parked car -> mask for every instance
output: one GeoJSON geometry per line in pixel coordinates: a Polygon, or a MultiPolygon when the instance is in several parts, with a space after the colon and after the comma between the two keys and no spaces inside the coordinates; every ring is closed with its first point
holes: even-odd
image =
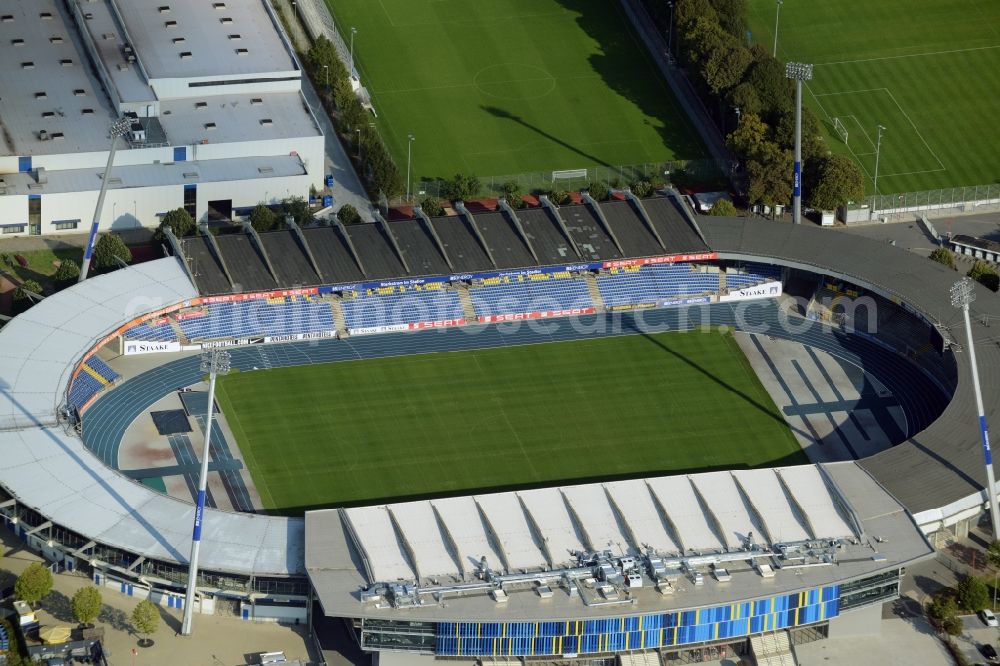
{"type": "Polygon", "coordinates": [[[998,663],[999,659],[998,658],[998,654],[995,648],[990,644],[982,644],[979,649],[985,658],[991,663],[998,663]]]}
{"type": "Polygon", "coordinates": [[[1000,621],[999,623],[996,616],[991,610],[987,609],[982,609],[978,614],[979,617],[984,624],[991,627],[996,627],[1000,626],[1000,621]]]}

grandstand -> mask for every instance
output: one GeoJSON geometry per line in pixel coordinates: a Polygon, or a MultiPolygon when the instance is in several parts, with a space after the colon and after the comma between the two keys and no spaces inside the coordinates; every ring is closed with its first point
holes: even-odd
{"type": "Polygon", "coordinates": [[[590,296],[587,283],[581,278],[575,277],[567,271],[550,273],[531,273],[524,275],[493,277],[480,280],[469,290],[478,319],[482,322],[495,321],[508,315],[543,314],[547,316],[558,316],[558,312],[579,314],[593,312],[595,307],[590,296]]]}
{"type": "Polygon", "coordinates": [[[614,267],[598,274],[597,281],[604,304],[609,309],[624,309],[632,307],[652,307],[660,305],[669,299],[714,295],[720,291],[719,272],[717,268],[683,263],[676,264],[614,267]]]}
{"type": "Polygon", "coordinates": [[[339,303],[344,313],[348,333],[352,335],[427,327],[448,322],[452,325],[464,324],[462,305],[456,292],[447,288],[446,284],[440,281],[408,286],[386,286],[366,289],[363,294],[352,290],[345,293],[339,303]]]}

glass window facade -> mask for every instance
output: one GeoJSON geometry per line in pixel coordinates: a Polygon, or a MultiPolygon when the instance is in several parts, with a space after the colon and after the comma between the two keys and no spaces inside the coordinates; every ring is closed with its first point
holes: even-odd
{"type": "Polygon", "coordinates": [[[530,656],[604,653],[685,645],[739,637],[823,621],[840,614],[840,586],[829,586],[755,601],[693,610],[628,617],[613,617],[594,620],[558,622],[437,623],[435,653],[440,656],[530,656]]]}

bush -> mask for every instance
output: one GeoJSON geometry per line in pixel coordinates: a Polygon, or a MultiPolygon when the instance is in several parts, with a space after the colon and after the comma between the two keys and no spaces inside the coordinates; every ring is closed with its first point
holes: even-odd
{"type": "Polygon", "coordinates": [[[17,579],[14,588],[15,597],[31,604],[36,604],[50,592],[53,585],[52,573],[41,564],[36,562],[29,565],[17,579]]]}
{"type": "Polygon", "coordinates": [[[960,636],[963,632],[964,629],[962,620],[957,617],[950,617],[943,621],[941,628],[944,632],[950,636],[960,636]]]}
{"type": "Polygon", "coordinates": [[[72,610],[74,618],[81,624],[86,625],[91,623],[97,618],[100,613],[102,603],[101,592],[97,587],[90,586],[79,589],[73,596],[71,602],[72,610]]]}
{"type": "Polygon", "coordinates": [[[977,612],[987,607],[990,603],[989,591],[985,582],[981,579],[974,577],[968,577],[960,582],[957,587],[958,599],[962,606],[970,611],[977,612]]]}
{"type": "Polygon", "coordinates": [[[309,224],[313,221],[313,214],[307,201],[303,198],[298,196],[294,196],[282,200],[280,219],[290,215],[298,226],[305,226],[309,224]]]}
{"type": "Polygon", "coordinates": [[[443,204],[441,200],[435,197],[429,196],[420,201],[420,205],[425,214],[430,217],[439,217],[444,215],[445,213],[443,204]]]}
{"type": "Polygon", "coordinates": [[[992,291],[997,292],[1000,288],[1000,275],[988,264],[981,260],[976,260],[973,266],[970,270],[967,275],[992,291]]]}
{"type": "Polygon", "coordinates": [[[714,216],[720,216],[733,217],[737,215],[737,210],[734,205],[730,200],[722,198],[715,202],[709,212],[709,215],[714,216]]]}
{"type": "Polygon", "coordinates": [[[94,267],[98,269],[113,269],[119,267],[119,259],[126,264],[132,262],[132,256],[131,252],[124,242],[121,237],[115,234],[105,234],[99,238],[94,248],[92,260],[94,267]]]}
{"type": "Polygon", "coordinates": [[[631,191],[636,197],[643,198],[647,197],[653,192],[653,187],[650,181],[643,179],[639,179],[630,184],[631,191]]]}
{"type": "Polygon", "coordinates": [[[593,182],[588,185],[588,190],[591,197],[598,201],[606,201],[610,196],[610,192],[607,186],[601,182],[593,182]]]}
{"type": "Polygon", "coordinates": [[[553,204],[560,206],[566,205],[572,202],[572,198],[569,192],[562,190],[555,190],[550,193],[549,197],[553,204]]]}
{"type": "Polygon", "coordinates": [[[955,270],[955,265],[954,254],[946,248],[941,247],[933,250],[929,257],[930,259],[955,270]]]}
{"type": "Polygon", "coordinates": [[[337,213],[337,217],[340,222],[345,225],[356,224],[361,223],[362,221],[361,217],[355,207],[350,204],[344,204],[337,213]]]}
{"type": "Polygon", "coordinates": [[[453,178],[442,183],[441,192],[443,198],[452,201],[465,200],[470,199],[477,195],[481,188],[481,184],[479,180],[476,176],[467,176],[460,174],[456,174],[453,178]]]}
{"type": "Polygon", "coordinates": [[[187,211],[183,208],[178,208],[168,212],[164,215],[158,228],[154,235],[154,240],[161,243],[165,238],[163,229],[169,227],[174,235],[178,238],[190,235],[195,231],[195,221],[187,211]]]}
{"type": "Polygon", "coordinates": [[[502,197],[511,208],[518,209],[524,207],[524,202],[521,195],[520,186],[516,181],[506,181],[501,187],[502,193],[502,197]]]}
{"type": "Polygon", "coordinates": [[[76,262],[71,259],[63,259],[56,271],[53,278],[56,282],[62,284],[71,282],[77,279],[80,274],[80,269],[76,262]]]}
{"type": "Polygon", "coordinates": [[[278,216],[273,210],[263,203],[259,203],[251,212],[249,216],[249,221],[252,227],[258,232],[264,232],[273,229],[278,223],[278,216]]]}
{"type": "Polygon", "coordinates": [[[34,298],[29,296],[27,292],[31,292],[37,294],[42,295],[42,287],[37,281],[29,279],[25,281],[15,289],[12,297],[14,302],[25,305],[31,302],[34,298]]]}

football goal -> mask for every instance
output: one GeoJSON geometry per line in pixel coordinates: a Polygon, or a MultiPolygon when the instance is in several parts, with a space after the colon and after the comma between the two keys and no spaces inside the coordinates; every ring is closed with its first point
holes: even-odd
{"type": "Polygon", "coordinates": [[[846,128],[840,120],[839,117],[833,117],[833,126],[835,130],[841,138],[846,145],[848,142],[848,132],[846,128]]]}

